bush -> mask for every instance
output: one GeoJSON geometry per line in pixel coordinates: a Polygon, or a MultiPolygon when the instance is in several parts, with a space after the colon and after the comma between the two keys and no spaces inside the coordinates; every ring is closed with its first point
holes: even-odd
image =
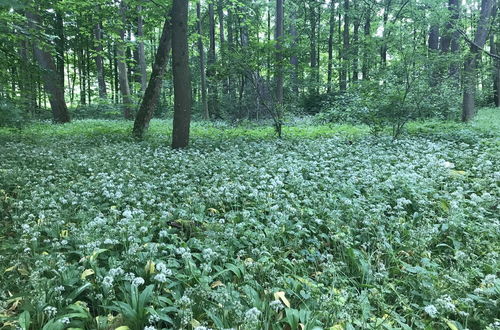
{"type": "Polygon", "coordinates": [[[123,119],[123,112],[120,104],[106,103],[108,102],[101,101],[101,102],[88,105],[81,105],[75,108],[71,112],[73,118],[78,119],[123,119]]]}
{"type": "Polygon", "coordinates": [[[0,101],[0,127],[10,127],[21,128],[27,120],[26,116],[21,107],[14,103],[6,101],[0,101]]]}

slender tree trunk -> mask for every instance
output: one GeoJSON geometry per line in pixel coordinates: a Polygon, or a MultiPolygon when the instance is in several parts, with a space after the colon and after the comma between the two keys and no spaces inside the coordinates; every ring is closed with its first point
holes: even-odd
{"type": "Polygon", "coordinates": [[[96,45],[95,47],[96,51],[95,61],[96,61],[97,76],[99,92],[99,96],[102,100],[107,98],[107,91],[106,87],[104,65],[103,56],[102,33],[102,23],[98,22],[95,27],[94,32],[95,39],[96,45]]]}
{"type": "Polygon", "coordinates": [[[470,47],[470,54],[465,61],[464,66],[464,89],[463,98],[462,121],[467,122],[473,118],[475,114],[475,97],[477,78],[477,62],[480,55],[481,48],[484,46],[486,41],[489,27],[493,4],[493,0],[481,0],[481,11],[474,39],[474,43],[470,47]]]}
{"type": "MultiPolygon", "coordinates": [[[[57,123],[65,123],[71,121],[64,97],[64,90],[60,83],[60,77],[57,73],[57,69],[51,54],[43,49],[34,42],[35,45],[34,50],[35,57],[42,70],[42,77],[45,89],[49,95],[49,99],[51,106],[53,117],[53,121],[57,123]]],[[[39,24],[40,20],[38,15],[30,12],[26,12],[26,16],[30,23],[31,29],[36,32],[39,24]]]]}
{"type": "Polygon", "coordinates": [[[349,0],[344,0],[344,6],[343,4],[344,14],[344,22],[343,35],[342,33],[343,38],[342,59],[341,69],[340,76],[340,90],[344,92],[347,88],[347,72],[348,66],[350,41],[349,38],[349,28],[350,24],[349,15],[349,0]]]}
{"type": "MultiPolygon", "coordinates": [[[[123,110],[125,119],[133,119],[133,103],[131,97],[128,75],[127,63],[125,53],[126,55],[125,34],[125,29],[121,28],[119,32],[120,38],[120,43],[117,48],[118,66],[118,71],[119,85],[122,96],[123,110]]],[[[120,12],[124,25],[126,21],[126,12],[125,3],[122,1],[120,4],[120,12]]]]}
{"type": "MultiPolygon", "coordinates": [[[[284,30],[283,25],[284,15],[283,0],[276,0],[276,15],[275,30],[276,52],[276,67],[275,86],[276,84],[275,96],[278,108],[283,105],[283,79],[282,50],[283,32],[284,30]]],[[[282,110],[278,109],[278,113],[282,110]]]]}
{"type": "Polygon", "coordinates": [[[55,28],[57,36],[55,43],[56,49],[56,64],[58,76],[60,81],[59,82],[64,91],[64,78],[65,74],[64,67],[65,42],[64,28],[64,24],[63,17],[60,11],[56,11],[56,15],[55,28]]]}
{"type": "Polygon", "coordinates": [[[207,120],[209,119],[209,114],[207,96],[206,86],[205,65],[205,53],[202,38],[202,33],[201,10],[201,6],[198,1],[196,5],[197,19],[197,27],[198,39],[197,43],[199,56],[200,74],[201,79],[201,90],[202,110],[204,118],[207,120]]]}
{"type": "MultiPolygon", "coordinates": [[[[356,17],[354,21],[353,35],[352,56],[352,81],[357,81],[359,78],[359,36],[360,18],[356,17]]],[[[354,2],[356,8],[358,4],[354,2]]]]}
{"type": "Polygon", "coordinates": [[[335,14],[335,5],[334,1],[331,1],[330,4],[329,32],[328,41],[328,53],[327,76],[327,93],[330,93],[332,88],[333,66],[333,40],[334,36],[335,14]]]}
{"type": "Polygon", "coordinates": [[[362,79],[364,80],[368,80],[369,78],[370,67],[369,63],[370,55],[370,49],[369,45],[371,36],[371,16],[370,11],[368,8],[365,13],[365,19],[363,31],[364,32],[363,49],[363,54],[362,75],[362,79]]]}
{"type": "Polygon", "coordinates": [[[317,23],[316,4],[314,3],[310,3],[310,24],[311,28],[310,41],[310,59],[311,77],[310,84],[312,85],[310,88],[311,91],[317,92],[318,88],[317,83],[318,77],[317,79],[317,74],[319,74],[318,70],[317,57],[317,35],[316,31],[317,27],[317,23]]]}
{"type": "Polygon", "coordinates": [[[153,70],[138,112],[135,119],[133,131],[133,135],[137,138],[142,138],[149,125],[151,119],[157,106],[161,92],[163,82],[163,78],[166,70],[172,42],[172,28],[170,15],[165,21],[159,43],[159,44],[153,65],[153,70]]]}
{"type": "Polygon", "coordinates": [[[137,49],[138,55],[138,62],[140,74],[140,80],[141,90],[143,94],[147,87],[147,68],[145,52],[145,47],[143,37],[144,39],[143,24],[143,18],[141,13],[142,11],[142,6],[138,6],[138,11],[137,32],[137,36],[139,40],[137,49]]]}
{"type": "MultiPolygon", "coordinates": [[[[493,89],[494,100],[496,107],[500,107],[500,60],[495,60],[492,68],[493,72],[492,76],[493,78],[493,89]]],[[[500,39],[497,35],[496,37],[498,39],[495,43],[494,37],[495,39],[495,36],[491,35],[491,52],[496,55],[498,56],[500,54],[500,39]]]]}
{"type": "Polygon", "coordinates": [[[291,71],[291,86],[294,96],[298,96],[299,92],[298,85],[298,68],[299,60],[298,62],[297,52],[298,36],[296,24],[296,10],[294,9],[291,15],[291,20],[290,33],[292,45],[291,44],[292,54],[289,61],[292,66],[291,71]]]}
{"type": "Polygon", "coordinates": [[[218,102],[218,96],[217,85],[215,79],[215,69],[216,56],[215,33],[215,20],[214,7],[213,2],[209,2],[208,6],[209,24],[209,42],[208,63],[207,74],[206,74],[208,82],[208,104],[209,114],[213,117],[219,117],[218,102]]]}
{"type": "Polygon", "coordinates": [[[438,84],[440,73],[436,70],[436,66],[433,62],[437,53],[439,49],[439,26],[435,24],[430,26],[428,37],[428,44],[430,63],[429,65],[431,70],[429,80],[430,78],[430,87],[434,87],[438,84]]]}
{"type": "Polygon", "coordinates": [[[387,30],[387,26],[389,15],[390,7],[391,9],[392,0],[384,0],[383,22],[383,30],[382,41],[383,43],[381,47],[381,58],[382,66],[385,67],[387,62],[387,49],[388,51],[387,43],[387,39],[388,35],[387,30]]]}
{"type": "Polygon", "coordinates": [[[187,36],[188,10],[188,0],[174,0],[172,11],[172,24],[173,28],[172,41],[173,78],[174,88],[174,112],[172,138],[172,149],[183,148],[188,147],[189,139],[190,124],[191,114],[191,87],[189,67],[189,60],[187,36]]]}

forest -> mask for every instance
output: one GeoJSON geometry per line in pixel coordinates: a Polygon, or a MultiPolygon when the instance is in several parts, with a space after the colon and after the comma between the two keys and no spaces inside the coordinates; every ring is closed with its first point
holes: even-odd
{"type": "Polygon", "coordinates": [[[269,329],[273,330],[436,329],[500,329],[500,18],[497,0],[0,0],[0,329],[51,330],[269,329]]]}

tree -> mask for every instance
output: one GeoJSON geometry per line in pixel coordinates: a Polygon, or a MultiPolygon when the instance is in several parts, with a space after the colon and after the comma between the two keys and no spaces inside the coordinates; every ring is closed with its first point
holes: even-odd
{"type": "Polygon", "coordinates": [[[35,57],[42,70],[42,76],[46,92],[49,94],[49,99],[52,111],[53,119],[54,123],[65,123],[70,122],[70,117],[64,97],[64,91],[61,82],[60,76],[58,76],[56,66],[50,52],[42,48],[43,46],[36,42],[38,34],[38,27],[41,21],[39,15],[33,12],[26,11],[26,16],[29,22],[32,32],[33,42],[35,46],[34,51],[35,57]]]}
{"type": "Polygon", "coordinates": [[[199,2],[196,4],[197,20],[197,26],[198,38],[197,43],[199,56],[200,74],[202,105],[203,114],[205,119],[209,120],[209,112],[207,98],[206,82],[205,53],[202,38],[202,33],[201,10],[201,6],[199,2]]]}
{"type": "Polygon", "coordinates": [[[126,50],[125,39],[126,10],[126,6],[124,0],[120,1],[120,12],[122,20],[122,26],[119,31],[120,38],[120,42],[117,48],[118,66],[119,83],[120,91],[122,95],[122,99],[124,116],[127,119],[133,119],[133,110],[132,108],[133,104],[131,96],[129,81],[128,76],[127,62],[125,48],[126,50]]]}
{"type": "Polygon", "coordinates": [[[165,20],[155,59],[151,76],[147,86],[138,112],[135,119],[133,130],[133,135],[137,138],[142,138],[149,125],[160,96],[164,75],[167,67],[168,59],[172,43],[172,27],[171,14],[170,12],[166,20],[165,20]]]}
{"type": "Polygon", "coordinates": [[[479,20],[473,41],[470,44],[470,53],[467,57],[464,64],[464,86],[462,110],[462,121],[467,122],[473,118],[475,114],[475,98],[477,78],[477,63],[481,53],[482,48],[485,44],[487,37],[493,5],[493,0],[481,0],[481,8],[479,20]]]}
{"type": "Polygon", "coordinates": [[[172,138],[172,148],[176,149],[188,147],[189,137],[191,113],[191,87],[189,67],[189,60],[187,34],[188,12],[188,0],[174,0],[172,11],[172,60],[173,72],[174,94],[174,112],[172,138]]]}
{"type": "Polygon", "coordinates": [[[276,0],[276,21],[275,30],[276,52],[276,61],[275,94],[276,102],[278,107],[283,107],[283,74],[282,55],[283,29],[284,31],[283,25],[284,15],[283,0],[276,0]]]}

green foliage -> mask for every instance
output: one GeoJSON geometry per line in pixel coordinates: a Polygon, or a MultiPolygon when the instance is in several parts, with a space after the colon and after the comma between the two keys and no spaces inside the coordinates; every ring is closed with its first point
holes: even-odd
{"type": "Polygon", "coordinates": [[[26,124],[27,117],[25,111],[19,106],[17,104],[5,101],[0,101],[0,127],[9,127],[20,128],[26,124]]]}
{"type": "Polygon", "coordinates": [[[170,129],[165,121],[153,121],[148,137],[139,144],[127,136],[131,123],[120,121],[85,120],[58,127],[35,123],[18,132],[1,128],[0,204],[2,208],[0,223],[0,327],[7,329],[112,329],[229,328],[254,329],[331,329],[386,328],[395,329],[494,328],[500,317],[496,305],[500,295],[498,259],[500,236],[497,226],[499,154],[498,129],[499,118],[496,109],[483,109],[477,122],[467,126],[440,120],[413,122],[407,127],[412,135],[394,142],[387,136],[368,136],[366,127],[344,126],[310,126],[310,122],[291,121],[283,140],[275,141],[271,127],[232,126],[226,123],[194,123],[192,147],[181,152],[171,150],[165,141],[170,129]]]}

